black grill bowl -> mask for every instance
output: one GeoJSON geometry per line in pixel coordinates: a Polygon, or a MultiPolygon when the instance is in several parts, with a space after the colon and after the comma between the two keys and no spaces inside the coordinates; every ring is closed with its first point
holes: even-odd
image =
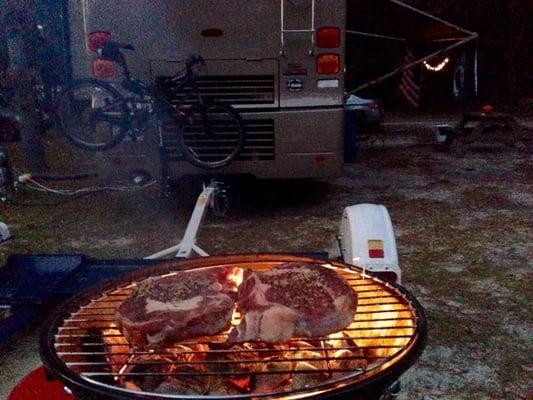
{"type": "MultiPolygon", "coordinates": [[[[324,264],[324,260],[283,254],[249,254],[208,257],[195,259],[168,261],[127,274],[120,278],[111,280],[93,287],[67,301],[53,312],[45,323],[40,336],[40,355],[48,374],[64,383],[73,393],[77,400],[124,400],[143,399],[160,400],[164,399],[183,400],[195,399],[201,400],[256,399],[290,399],[294,397],[309,399],[336,399],[369,400],[379,399],[383,392],[395,382],[407,369],[411,367],[423,351],[426,341],[426,320],[423,308],[413,295],[401,286],[391,282],[387,282],[373,276],[369,278],[373,282],[384,285],[402,297],[410,306],[416,320],[416,330],[405,351],[394,362],[378,372],[362,378],[344,380],[333,383],[325,383],[314,387],[292,390],[283,394],[263,394],[224,396],[214,396],[153,394],[135,391],[126,391],[118,386],[104,386],[93,383],[69,368],[55,351],[56,335],[66,320],[83,306],[107,292],[153,276],[158,276],[177,271],[223,265],[237,265],[245,268],[258,263],[275,265],[285,262],[306,262],[324,264]]],[[[328,265],[361,273],[361,269],[339,262],[329,260],[328,265]]]]}

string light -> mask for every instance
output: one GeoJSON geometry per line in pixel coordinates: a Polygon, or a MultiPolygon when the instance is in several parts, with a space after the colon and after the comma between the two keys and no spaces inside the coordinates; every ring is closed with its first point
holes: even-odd
{"type": "Polygon", "coordinates": [[[423,62],[424,67],[429,71],[438,72],[444,69],[449,62],[450,60],[447,56],[441,63],[435,66],[433,66],[426,61],[423,62]]]}

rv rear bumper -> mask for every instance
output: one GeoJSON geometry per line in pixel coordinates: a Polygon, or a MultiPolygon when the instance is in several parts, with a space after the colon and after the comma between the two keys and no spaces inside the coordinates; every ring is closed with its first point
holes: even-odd
{"type": "MultiPolygon", "coordinates": [[[[242,155],[247,159],[236,162],[215,172],[221,175],[246,174],[266,179],[277,178],[317,178],[334,177],[342,175],[343,169],[344,111],[342,107],[323,108],[291,109],[259,112],[243,110],[241,115],[245,121],[254,121],[254,126],[268,120],[272,130],[272,146],[270,157],[265,157],[263,153],[255,153],[253,139],[247,142],[251,148],[242,155]]],[[[178,178],[185,175],[192,175],[205,174],[207,171],[196,168],[184,161],[168,162],[168,171],[171,178],[178,178]]]]}

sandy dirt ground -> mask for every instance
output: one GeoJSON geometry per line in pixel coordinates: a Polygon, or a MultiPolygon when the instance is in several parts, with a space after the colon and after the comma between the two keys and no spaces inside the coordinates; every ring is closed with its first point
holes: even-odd
{"type": "MultiPolygon", "coordinates": [[[[199,238],[200,245],[211,254],[250,252],[303,252],[328,250],[337,231],[343,207],[360,203],[379,203],[388,207],[395,228],[404,284],[421,302],[426,310],[429,325],[427,349],[417,363],[402,378],[401,400],[416,399],[531,399],[533,395],[533,323],[531,315],[533,296],[531,285],[533,274],[533,175],[531,158],[521,150],[502,147],[472,148],[461,155],[440,152],[435,149],[429,134],[412,135],[403,131],[401,136],[388,135],[384,144],[360,152],[358,163],[346,165],[344,177],[323,181],[272,182],[250,181],[232,182],[232,210],[226,218],[207,216],[199,238]]],[[[191,195],[180,196],[181,200],[160,200],[157,187],[134,193],[101,193],[43,207],[0,205],[2,220],[9,223],[16,239],[0,246],[0,266],[8,255],[16,253],[73,252],[98,257],[142,257],[178,242],[189,217],[191,195]]],[[[17,380],[39,363],[35,326],[0,348],[0,398],[4,398],[17,380]]],[[[38,196],[30,200],[54,203],[62,199],[38,196]]],[[[183,185],[181,191],[192,190],[193,185],[183,185]]],[[[25,194],[18,201],[31,199],[25,194]]]]}

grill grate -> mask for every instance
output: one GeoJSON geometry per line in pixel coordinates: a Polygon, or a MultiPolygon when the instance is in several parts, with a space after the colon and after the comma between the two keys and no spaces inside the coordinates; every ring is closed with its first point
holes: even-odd
{"type": "MultiPolygon", "coordinates": [[[[139,393],[129,385],[121,386],[126,381],[150,378],[157,379],[171,378],[176,379],[191,378],[260,379],[279,381],[286,379],[288,383],[279,387],[251,393],[234,393],[226,398],[254,398],[281,395],[286,399],[288,393],[298,393],[330,386],[341,387],[370,378],[402,359],[419,338],[420,318],[416,308],[405,294],[394,286],[376,278],[367,276],[358,271],[325,264],[344,276],[358,295],[358,307],[352,324],[341,332],[324,337],[308,338],[295,338],[286,344],[267,347],[259,341],[230,347],[226,344],[227,332],[194,340],[183,341],[167,349],[138,351],[131,347],[121,333],[114,320],[115,310],[135,287],[135,283],[114,288],[81,304],[64,319],[53,335],[53,350],[61,363],[85,381],[100,386],[128,393],[139,393]]],[[[280,264],[280,262],[261,262],[250,264],[230,266],[265,269],[280,264]]],[[[236,311],[232,320],[233,325],[240,323],[240,314],[236,311]]],[[[203,398],[207,399],[218,393],[206,393],[203,398]]]]}

